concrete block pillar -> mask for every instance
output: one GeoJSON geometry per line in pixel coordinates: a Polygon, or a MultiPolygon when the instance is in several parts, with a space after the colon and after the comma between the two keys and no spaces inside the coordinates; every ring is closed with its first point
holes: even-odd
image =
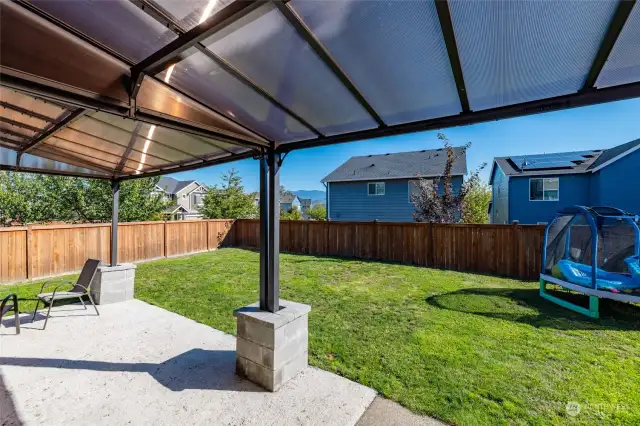
{"type": "Polygon", "coordinates": [[[108,304],[134,299],[134,288],[136,265],[128,263],[112,266],[101,265],[98,269],[91,284],[90,293],[96,304],[108,304]]]}
{"type": "Polygon", "coordinates": [[[280,387],[308,365],[308,313],[312,308],[308,305],[292,302],[280,299],[280,311],[273,313],[259,309],[259,302],[233,311],[237,321],[236,360],[236,373],[261,386],[270,391],[277,391],[280,387]]]}

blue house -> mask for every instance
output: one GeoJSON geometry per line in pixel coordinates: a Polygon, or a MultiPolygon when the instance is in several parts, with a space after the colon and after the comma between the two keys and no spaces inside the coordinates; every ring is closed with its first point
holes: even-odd
{"type": "Polygon", "coordinates": [[[548,223],[558,211],[565,207],[575,205],[616,207],[634,214],[640,214],[640,139],[605,150],[600,150],[494,158],[490,180],[492,188],[492,199],[490,215],[492,223],[500,224],[518,221],[523,224],[539,224],[548,223]]]}
{"type": "MultiPolygon", "coordinates": [[[[332,221],[372,221],[413,222],[415,209],[410,196],[416,191],[418,179],[435,179],[442,176],[447,158],[446,151],[442,149],[377,155],[373,155],[352,157],[323,179],[327,194],[327,216],[332,221]]],[[[455,194],[459,190],[463,182],[463,176],[467,173],[466,156],[461,148],[453,148],[456,159],[452,169],[452,186],[455,194]]]]}

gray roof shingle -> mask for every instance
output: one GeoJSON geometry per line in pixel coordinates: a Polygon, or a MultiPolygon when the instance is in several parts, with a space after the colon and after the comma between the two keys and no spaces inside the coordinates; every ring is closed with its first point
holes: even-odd
{"type": "Polygon", "coordinates": [[[619,155],[624,153],[639,146],[640,146],[640,139],[637,139],[626,143],[606,150],[590,165],[589,170],[592,170],[613,159],[619,155]]]}
{"type": "MultiPolygon", "coordinates": [[[[389,154],[360,156],[352,157],[324,178],[323,182],[357,181],[377,179],[394,179],[441,176],[444,171],[447,157],[445,149],[441,149],[394,153],[389,154]]],[[[453,166],[452,175],[463,175],[467,173],[466,155],[461,147],[453,147],[456,160],[453,166]]]]}
{"type": "Polygon", "coordinates": [[[168,193],[170,194],[174,194],[196,181],[194,180],[188,180],[180,181],[170,177],[162,177],[159,181],[157,185],[168,193]]]}

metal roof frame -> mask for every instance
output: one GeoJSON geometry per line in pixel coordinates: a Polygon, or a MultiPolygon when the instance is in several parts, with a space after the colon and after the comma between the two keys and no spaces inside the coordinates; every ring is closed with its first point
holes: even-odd
{"type": "MultiPolygon", "coordinates": [[[[594,85],[635,5],[637,0],[620,0],[582,89],[577,93],[478,111],[470,110],[449,2],[445,0],[434,0],[462,111],[458,115],[391,125],[387,125],[354,82],[293,8],[288,0],[236,0],[218,11],[202,23],[188,30],[168,12],[152,0],[128,0],[134,5],[176,34],[178,37],[137,63],[118,52],[24,0],[12,0],[17,4],[130,67],[131,76],[123,83],[130,97],[129,102],[87,96],[33,76],[27,76],[2,67],[0,84],[45,99],[59,103],[81,115],[79,111],[101,111],[194,135],[248,148],[248,152],[238,153],[209,141],[200,141],[225,152],[213,158],[193,156],[194,160],[175,162],[158,167],[148,166],[143,173],[119,176],[115,173],[115,178],[129,179],[203,167],[244,158],[256,157],[266,150],[274,149],[278,152],[286,153],[294,150],[413,132],[432,130],[597,104],[631,98],[640,97],[640,82],[606,88],[596,89],[594,85]],[[204,46],[202,41],[267,3],[272,3],[309,47],[377,124],[376,128],[332,135],[325,135],[289,107],[278,100],[236,67],[204,46]],[[160,79],[156,75],[184,58],[184,53],[191,48],[195,48],[241,83],[308,129],[316,138],[285,143],[273,141],[217,110],[216,105],[205,104],[160,79]],[[146,77],[191,100],[200,107],[218,114],[256,136],[255,140],[236,136],[207,126],[164,114],[139,108],[136,104],[136,96],[146,77]]],[[[68,125],[67,121],[56,123],[52,118],[3,101],[0,105],[53,124],[49,129],[33,139],[20,151],[25,152],[36,148],[50,136],[68,125]]],[[[129,154],[136,151],[132,139],[115,171],[120,173],[124,168],[129,154]]]]}

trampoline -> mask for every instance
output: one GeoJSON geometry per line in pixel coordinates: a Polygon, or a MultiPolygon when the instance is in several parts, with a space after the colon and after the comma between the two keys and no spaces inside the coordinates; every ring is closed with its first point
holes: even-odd
{"type": "Polygon", "coordinates": [[[640,303],[640,217],[612,207],[595,207],[573,206],[560,211],[545,229],[542,263],[542,272],[540,276],[540,296],[564,307],[593,318],[599,318],[599,299],[604,298],[633,303],[640,303]],[[584,294],[589,296],[589,308],[575,304],[551,294],[547,290],[547,284],[556,284],[566,289],[584,294]]]}

